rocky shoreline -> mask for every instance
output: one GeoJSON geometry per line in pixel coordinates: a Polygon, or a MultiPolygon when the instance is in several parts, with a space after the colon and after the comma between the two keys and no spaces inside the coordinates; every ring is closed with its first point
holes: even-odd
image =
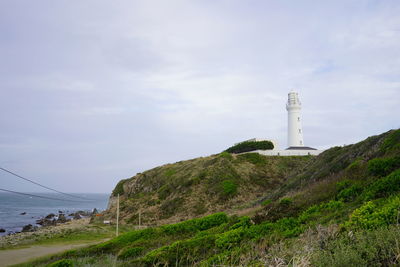
{"type": "MultiPolygon", "coordinates": [[[[58,214],[51,213],[43,217],[36,220],[35,225],[31,224],[28,224],[22,227],[21,231],[10,231],[4,236],[13,236],[22,233],[30,232],[34,232],[39,230],[44,227],[55,226],[69,222],[75,220],[86,218],[90,218],[95,215],[99,213],[96,208],[91,211],[85,211],[81,210],[71,213],[62,211],[58,211],[58,214]]],[[[0,233],[5,233],[8,231],[4,228],[0,228],[0,233]]],[[[26,213],[25,211],[19,215],[25,215],[26,213]]]]}

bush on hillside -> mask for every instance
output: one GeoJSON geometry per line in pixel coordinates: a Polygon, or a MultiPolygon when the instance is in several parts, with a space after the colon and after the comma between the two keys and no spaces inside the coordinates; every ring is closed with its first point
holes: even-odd
{"type": "Polygon", "coordinates": [[[398,155],[397,157],[385,158],[377,158],[373,159],[368,162],[368,172],[373,175],[376,176],[384,176],[388,174],[394,170],[400,167],[400,158],[398,155]]]}
{"type": "Polygon", "coordinates": [[[261,155],[257,153],[245,153],[247,154],[242,154],[238,156],[239,159],[243,159],[253,164],[258,165],[263,165],[267,163],[267,157],[263,155],[261,155]]]}
{"type": "Polygon", "coordinates": [[[400,156],[394,156],[396,157],[384,158],[377,158],[373,159],[368,162],[368,171],[372,174],[378,176],[384,176],[390,173],[394,170],[400,167],[400,156]]]}
{"type": "Polygon", "coordinates": [[[336,238],[331,239],[326,242],[326,247],[322,249],[316,249],[311,256],[311,266],[319,266],[323,267],[328,266],[336,267],[349,266],[396,266],[400,263],[398,255],[398,250],[400,235],[400,228],[397,226],[392,226],[388,227],[384,227],[373,230],[362,230],[350,233],[344,232],[336,238]]]}
{"type": "Polygon", "coordinates": [[[397,196],[387,199],[381,207],[371,201],[367,202],[353,212],[350,216],[350,220],[345,223],[345,227],[348,228],[374,229],[383,226],[395,223],[397,222],[399,216],[400,200],[400,196],[397,196]]]}
{"type": "Polygon", "coordinates": [[[357,159],[353,162],[345,169],[346,173],[346,177],[352,179],[356,179],[360,178],[365,175],[364,174],[365,170],[364,169],[366,164],[365,164],[363,160],[359,159],[357,159]]]}
{"type": "Polygon", "coordinates": [[[73,267],[74,265],[72,261],[73,260],[67,259],[63,259],[52,263],[47,266],[51,267],[73,267]]]}
{"type": "Polygon", "coordinates": [[[270,150],[274,148],[274,146],[272,142],[270,141],[246,141],[237,144],[231,147],[224,151],[231,153],[237,154],[238,153],[248,152],[258,150],[270,150]]]}
{"type": "Polygon", "coordinates": [[[280,205],[285,206],[290,206],[288,205],[292,204],[293,200],[290,198],[282,198],[279,202],[280,205]]]}
{"type": "Polygon", "coordinates": [[[355,200],[355,199],[362,191],[362,187],[358,185],[352,185],[348,187],[341,190],[337,195],[337,199],[347,202],[355,200]]]}
{"type": "Polygon", "coordinates": [[[388,152],[392,150],[399,151],[400,147],[400,129],[399,129],[392,132],[386,137],[381,146],[381,150],[384,152],[388,152]]]}
{"type": "Polygon", "coordinates": [[[160,234],[160,230],[153,228],[146,228],[148,229],[138,230],[132,231],[121,235],[115,238],[100,244],[96,245],[93,247],[89,248],[89,251],[95,253],[105,253],[117,251],[126,246],[141,239],[145,240],[146,239],[150,239],[160,234]]]}
{"type": "Polygon", "coordinates": [[[224,213],[214,213],[216,214],[209,215],[201,218],[193,219],[178,223],[174,224],[160,226],[164,233],[171,234],[180,234],[192,232],[203,231],[222,224],[228,222],[228,216],[224,213]]]}
{"type": "Polygon", "coordinates": [[[234,181],[230,180],[226,180],[222,182],[222,186],[223,194],[225,197],[229,197],[235,195],[237,191],[237,185],[234,181]]]}
{"type": "Polygon", "coordinates": [[[180,240],[168,245],[159,248],[151,251],[144,256],[144,257],[139,260],[147,266],[192,266],[198,259],[207,255],[214,246],[215,240],[215,235],[207,235],[200,237],[196,237],[184,240],[180,240]]]}
{"type": "Polygon", "coordinates": [[[136,247],[129,247],[123,248],[120,252],[118,256],[118,259],[123,259],[134,258],[139,257],[142,253],[144,249],[144,247],[138,247],[134,246],[136,247]]]}
{"type": "Polygon", "coordinates": [[[365,193],[364,191],[365,199],[371,199],[388,196],[392,194],[400,191],[400,169],[393,172],[389,175],[376,181],[366,188],[365,193]]]}

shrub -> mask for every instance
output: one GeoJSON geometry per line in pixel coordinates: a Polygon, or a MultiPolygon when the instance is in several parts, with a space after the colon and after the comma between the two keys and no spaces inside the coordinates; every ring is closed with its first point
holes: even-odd
{"type": "Polygon", "coordinates": [[[258,165],[265,165],[267,162],[267,157],[259,154],[257,153],[248,153],[244,154],[238,155],[239,159],[243,159],[253,164],[258,165]]]}
{"type": "Polygon", "coordinates": [[[177,211],[184,203],[184,202],[183,198],[179,197],[176,197],[176,198],[169,200],[165,201],[161,204],[160,209],[162,214],[161,218],[168,218],[170,217],[177,212],[177,211]]]}
{"type": "Polygon", "coordinates": [[[246,216],[244,216],[239,218],[237,223],[234,224],[229,228],[230,230],[235,229],[240,227],[244,227],[246,228],[252,226],[252,223],[250,217],[246,216]]]}
{"type": "Polygon", "coordinates": [[[265,200],[262,202],[261,203],[262,206],[266,206],[272,203],[272,200],[268,199],[266,200],[265,200]]]}
{"type": "Polygon", "coordinates": [[[69,259],[62,259],[48,265],[48,267],[70,267],[74,266],[73,261],[69,259]]]}
{"type": "Polygon", "coordinates": [[[386,137],[381,146],[381,150],[385,152],[387,152],[394,149],[399,148],[400,140],[400,129],[399,129],[392,132],[386,137]]]}
{"type": "Polygon", "coordinates": [[[291,218],[283,218],[277,221],[274,225],[274,229],[284,237],[293,237],[298,235],[303,231],[300,224],[299,220],[295,218],[289,217],[291,218]]]}
{"type": "Polygon", "coordinates": [[[144,249],[144,247],[128,247],[123,249],[122,250],[119,254],[118,257],[120,259],[135,258],[141,255],[144,249]]]}
{"type": "Polygon", "coordinates": [[[237,190],[237,185],[234,181],[230,180],[226,180],[222,182],[222,188],[224,197],[225,196],[232,196],[236,194],[237,190]]]}
{"type": "Polygon", "coordinates": [[[209,215],[201,218],[189,220],[174,224],[166,225],[161,226],[162,231],[170,235],[201,231],[209,229],[227,222],[229,217],[224,213],[214,213],[216,214],[209,215]]]}
{"type": "Polygon", "coordinates": [[[391,226],[389,227],[384,227],[374,230],[362,230],[356,231],[351,234],[344,232],[336,238],[328,241],[325,249],[316,249],[312,256],[310,265],[323,267],[328,266],[338,267],[347,266],[398,266],[399,262],[398,253],[398,248],[400,237],[399,226],[391,226]]]}
{"type": "Polygon", "coordinates": [[[249,228],[248,227],[247,233],[250,239],[258,240],[264,237],[268,234],[270,234],[273,230],[274,223],[268,222],[264,222],[264,223],[253,225],[249,228]]]}
{"type": "Polygon", "coordinates": [[[279,203],[280,205],[285,206],[290,206],[288,205],[292,204],[293,200],[290,198],[282,198],[279,203]]]}
{"type": "Polygon", "coordinates": [[[229,152],[223,151],[225,152],[221,152],[219,155],[220,158],[224,158],[230,160],[234,159],[233,158],[233,157],[229,152]]]}
{"type": "Polygon", "coordinates": [[[365,199],[371,199],[380,197],[389,196],[389,195],[399,191],[400,189],[400,169],[398,170],[393,172],[389,175],[376,181],[369,186],[368,187],[365,191],[364,196],[365,194],[365,199]]]}
{"type": "Polygon", "coordinates": [[[330,201],[329,202],[320,204],[320,210],[336,210],[342,207],[343,206],[343,202],[339,200],[339,201],[332,200],[330,201]]]}
{"type": "Polygon", "coordinates": [[[353,162],[345,169],[346,171],[346,175],[351,178],[357,178],[357,176],[359,176],[363,174],[363,170],[364,162],[360,159],[358,159],[353,162]]]}
{"type": "Polygon", "coordinates": [[[320,206],[318,205],[313,205],[306,210],[301,213],[298,218],[299,222],[304,223],[312,217],[314,217],[316,215],[320,215],[320,206]]]}
{"type": "Polygon", "coordinates": [[[340,201],[331,200],[331,201],[317,205],[310,206],[307,210],[303,211],[299,216],[298,219],[300,223],[304,223],[312,218],[320,217],[322,212],[327,211],[334,211],[339,209],[343,206],[343,202],[339,200],[340,201]]]}
{"type": "Polygon", "coordinates": [[[90,251],[96,253],[101,253],[117,251],[123,247],[127,245],[137,241],[141,239],[149,239],[155,237],[161,232],[157,229],[153,228],[146,228],[148,229],[138,230],[132,231],[121,235],[117,237],[103,243],[97,245],[91,248],[89,248],[90,251]]]}
{"type": "Polygon", "coordinates": [[[237,245],[245,238],[247,233],[247,229],[243,227],[239,227],[239,228],[234,229],[223,233],[219,235],[215,241],[216,246],[223,249],[229,249],[236,246],[237,245]]]}
{"type": "Polygon", "coordinates": [[[376,176],[384,176],[388,174],[397,168],[400,167],[400,158],[398,155],[397,157],[387,158],[377,158],[373,159],[368,162],[368,172],[373,175],[376,176]]]}
{"type": "Polygon", "coordinates": [[[350,220],[343,225],[347,228],[352,228],[373,229],[382,226],[392,224],[397,222],[400,205],[400,196],[396,196],[389,199],[384,203],[382,207],[379,207],[371,201],[367,202],[353,212],[350,216],[350,220]]]}
{"type": "Polygon", "coordinates": [[[336,188],[338,192],[351,186],[352,186],[353,182],[347,179],[336,183],[336,188]]]}
{"type": "Polygon", "coordinates": [[[274,146],[272,142],[270,141],[246,141],[237,144],[231,147],[226,150],[225,151],[229,153],[236,153],[234,154],[240,153],[253,151],[258,150],[269,150],[274,148],[274,146]]]}
{"type": "Polygon", "coordinates": [[[221,212],[219,213],[217,213],[210,215],[204,217],[196,220],[196,225],[197,229],[201,231],[212,228],[213,227],[218,226],[224,223],[228,222],[228,217],[225,213],[221,212]]]}
{"type": "Polygon", "coordinates": [[[214,245],[215,241],[215,235],[205,235],[207,236],[197,237],[181,241],[177,241],[169,245],[161,247],[150,252],[143,257],[141,261],[147,265],[156,266],[162,265],[167,266],[173,266],[192,265],[196,261],[197,261],[209,252],[214,245]]]}
{"type": "Polygon", "coordinates": [[[348,202],[353,200],[362,192],[362,188],[360,186],[356,185],[352,185],[351,187],[345,188],[338,193],[337,195],[337,199],[348,202]]]}
{"type": "Polygon", "coordinates": [[[176,173],[176,170],[171,168],[170,168],[166,170],[164,174],[165,176],[170,177],[176,173]]]}

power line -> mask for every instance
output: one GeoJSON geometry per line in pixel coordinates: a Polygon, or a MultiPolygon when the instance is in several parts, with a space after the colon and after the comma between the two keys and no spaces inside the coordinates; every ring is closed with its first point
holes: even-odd
{"type": "Polygon", "coordinates": [[[92,200],[93,202],[93,199],[89,199],[84,197],[76,196],[71,194],[65,193],[49,187],[43,185],[29,179],[19,175],[11,171],[4,168],[0,167],[0,171],[1,170],[17,177],[27,181],[44,188],[61,194],[71,197],[76,198],[87,200],[92,200]]]}
{"type": "Polygon", "coordinates": [[[19,192],[5,189],[0,188],[0,191],[2,191],[16,194],[23,195],[27,196],[40,198],[54,200],[62,201],[73,202],[82,202],[80,201],[66,199],[56,198],[43,196],[37,195],[26,193],[19,192]]]}

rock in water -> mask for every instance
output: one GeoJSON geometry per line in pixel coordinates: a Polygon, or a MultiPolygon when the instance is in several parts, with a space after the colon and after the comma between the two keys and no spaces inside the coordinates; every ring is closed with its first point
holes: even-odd
{"type": "Polygon", "coordinates": [[[21,215],[26,215],[26,212],[22,212],[22,213],[19,214],[21,215]]]}
{"type": "Polygon", "coordinates": [[[26,225],[25,225],[22,230],[22,232],[32,232],[37,230],[38,228],[37,226],[33,226],[30,224],[26,225]]]}
{"type": "Polygon", "coordinates": [[[36,224],[38,224],[44,226],[49,226],[56,225],[56,221],[54,217],[53,220],[52,220],[46,216],[46,218],[41,218],[43,219],[36,220],[36,224]]]}
{"type": "Polygon", "coordinates": [[[64,214],[59,214],[58,218],[57,223],[63,223],[67,222],[67,219],[64,214]]]}
{"type": "Polygon", "coordinates": [[[0,233],[2,233],[6,232],[6,230],[2,228],[0,228],[0,233]]]}
{"type": "Polygon", "coordinates": [[[44,218],[47,219],[51,219],[55,217],[55,214],[51,213],[49,214],[44,218]]]}

